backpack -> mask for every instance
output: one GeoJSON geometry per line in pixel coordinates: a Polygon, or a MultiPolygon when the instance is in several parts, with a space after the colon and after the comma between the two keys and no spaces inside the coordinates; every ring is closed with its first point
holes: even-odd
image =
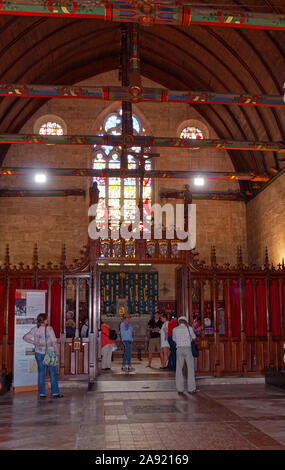
{"type": "Polygon", "coordinates": [[[109,329],[109,339],[112,340],[116,340],[117,338],[117,334],[115,330],[109,329]]]}
{"type": "Polygon", "coordinates": [[[117,338],[117,334],[115,330],[109,329],[109,335],[108,335],[102,331],[102,333],[106,336],[111,340],[115,341],[117,338]]]}

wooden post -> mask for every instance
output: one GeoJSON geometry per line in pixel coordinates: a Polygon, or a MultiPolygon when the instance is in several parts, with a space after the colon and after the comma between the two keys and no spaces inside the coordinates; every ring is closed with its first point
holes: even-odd
{"type": "Polygon", "coordinates": [[[272,328],[271,319],[270,298],[270,285],[271,281],[269,276],[269,272],[267,271],[265,280],[266,296],[266,318],[267,340],[267,360],[266,364],[269,368],[273,367],[272,356],[272,328]]]}
{"type": "Polygon", "coordinates": [[[231,283],[230,279],[228,279],[226,280],[227,296],[228,302],[227,306],[228,322],[228,336],[231,342],[232,336],[232,331],[231,312],[231,298],[230,283],[231,283]]]}
{"type": "Polygon", "coordinates": [[[75,317],[76,322],[76,326],[75,337],[78,338],[79,336],[79,308],[80,292],[81,280],[80,278],[76,278],[75,281],[76,299],[76,309],[75,313],[76,319],[75,317]]]}
{"type": "Polygon", "coordinates": [[[202,279],[201,278],[199,285],[200,283],[200,290],[201,294],[200,298],[201,306],[201,327],[203,339],[205,337],[204,324],[204,289],[205,281],[202,279]]]}
{"type": "Polygon", "coordinates": [[[92,287],[92,296],[91,317],[89,339],[89,383],[94,383],[96,376],[98,373],[99,367],[98,362],[99,358],[98,337],[100,322],[100,284],[99,271],[97,263],[95,262],[92,269],[91,274],[91,278],[93,281],[91,285],[92,287]]]}
{"type": "Polygon", "coordinates": [[[3,330],[3,338],[2,349],[3,353],[2,360],[2,371],[7,374],[8,370],[8,333],[9,311],[9,302],[10,280],[9,276],[10,270],[10,264],[9,247],[7,243],[6,247],[5,262],[5,271],[3,284],[4,288],[4,295],[3,330]]]}
{"type": "Polygon", "coordinates": [[[65,326],[65,322],[66,300],[66,284],[67,282],[63,272],[62,277],[60,284],[61,286],[61,311],[60,332],[61,330],[60,337],[60,364],[59,375],[60,379],[64,379],[65,369],[65,343],[66,337],[65,326]]]}
{"type": "Polygon", "coordinates": [[[7,372],[8,364],[8,322],[9,300],[9,283],[10,285],[8,272],[6,270],[5,275],[3,282],[4,292],[4,304],[3,327],[2,348],[2,372],[6,373],[7,372]]]}
{"type": "Polygon", "coordinates": [[[253,292],[254,312],[254,342],[255,346],[254,351],[254,369],[259,372],[262,368],[260,367],[258,349],[258,339],[257,318],[257,305],[256,286],[257,282],[256,279],[251,280],[251,281],[253,288],[253,292]]]}
{"type": "Polygon", "coordinates": [[[245,321],[244,300],[244,293],[245,281],[244,276],[241,272],[239,280],[239,289],[240,307],[241,329],[241,371],[243,376],[247,376],[247,345],[245,329],[245,321]]]}
{"type": "Polygon", "coordinates": [[[283,346],[284,330],[283,308],[282,288],[282,280],[280,277],[278,280],[279,295],[280,315],[280,332],[281,336],[280,341],[280,354],[278,354],[278,369],[281,368],[282,368],[283,362],[283,354],[284,356],[283,346]],[[280,358],[280,362],[279,360],[280,358]]]}
{"type": "Polygon", "coordinates": [[[214,273],[213,276],[211,283],[211,287],[213,303],[213,316],[214,330],[215,352],[215,370],[214,374],[217,378],[221,376],[220,354],[220,340],[218,324],[217,311],[217,282],[216,273],[214,273]]]}

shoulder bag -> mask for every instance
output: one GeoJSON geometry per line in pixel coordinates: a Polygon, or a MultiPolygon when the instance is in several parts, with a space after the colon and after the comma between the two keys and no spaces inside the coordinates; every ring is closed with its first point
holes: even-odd
{"type": "Polygon", "coordinates": [[[47,366],[57,366],[58,364],[58,356],[56,352],[47,350],[47,332],[46,334],[47,327],[45,327],[45,334],[46,350],[45,355],[43,360],[43,364],[47,366]]]}
{"type": "Polygon", "coordinates": [[[198,358],[199,356],[199,351],[198,346],[195,341],[192,341],[192,339],[189,328],[187,327],[189,333],[191,344],[191,348],[192,354],[194,358],[198,358]]]}

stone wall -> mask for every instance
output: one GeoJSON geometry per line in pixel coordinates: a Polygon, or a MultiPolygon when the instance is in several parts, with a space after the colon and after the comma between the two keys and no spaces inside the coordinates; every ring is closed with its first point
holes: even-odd
{"type": "Polygon", "coordinates": [[[249,262],[256,263],[261,266],[264,262],[265,248],[267,245],[268,249],[270,262],[276,265],[281,262],[283,257],[285,260],[285,171],[281,176],[277,178],[254,199],[248,203],[246,208],[247,222],[248,251],[249,262]]]}
{"type": "MultiPolygon", "coordinates": [[[[62,198],[1,198],[0,203],[0,241],[0,259],[3,259],[6,243],[9,243],[12,263],[22,261],[27,264],[31,263],[34,244],[38,243],[40,263],[59,262],[62,244],[66,243],[67,253],[67,263],[80,256],[80,250],[87,240],[88,219],[87,214],[88,200],[78,196],[62,198]]],[[[209,263],[211,244],[216,246],[218,263],[230,262],[234,264],[236,260],[236,245],[242,245],[245,263],[247,260],[246,223],[246,208],[242,202],[217,201],[198,201],[197,203],[197,250],[200,254],[200,259],[209,263]]],[[[98,130],[103,118],[120,103],[101,102],[94,100],[72,100],[54,99],[48,101],[24,126],[20,133],[35,133],[44,115],[61,119],[67,134],[93,134],[98,130]]],[[[177,136],[185,124],[195,125],[203,130],[205,138],[219,138],[197,112],[188,105],[140,103],[134,107],[134,112],[140,120],[148,133],[158,136],[177,136]]],[[[12,145],[4,161],[4,166],[71,167],[91,167],[94,154],[91,148],[87,147],[66,146],[12,145]]],[[[160,157],[155,160],[154,167],[160,169],[233,171],[233,165],[226,151],[206,150],[165,149],[159,148],[160,157]]],[[[87,194],[91,181],[84,177],[58,177],[52,176],[44,188],[80,188],[85,190],[87,194]]],[[[160,202],[159,193],[161,189],[183,189],[186,183],[190,183],[190,189],[194,189],[193,183],[182,179],[158,179],[153,182],[154,202],[160,202]]],[[[0,177],[0,188],[39,188],[29,177],[0,177]]],[[[116,72],[110,72],[81,83],[80,85],[119,85],[116,72]]],[[[204,190],[238,190],[238,183],[224,181],[209,181],[204,190]]],[[[144,79],[145,86],[158,86],[160,85],[144,79]]],[[[171,203],[179,202],[171,199],[171,203]]],[[[173,298],[173,292],[168,298],[173,298]]]]}

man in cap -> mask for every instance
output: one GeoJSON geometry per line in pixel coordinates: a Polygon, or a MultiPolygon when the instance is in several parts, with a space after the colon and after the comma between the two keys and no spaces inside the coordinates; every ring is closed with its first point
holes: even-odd
{"type": "Polygon", "coordinates": [[[184,391],[184,384],[183,369],[184,361],[186,362],[187,366],[188,375],[187,380],[187,389],[189,393],[193,393],[197,391],[195,382],[194,359],[192,354],[191,345],[191,341],[195,341],[196,337],[192,327],[188,325],[187,317],[181,315],[178,319],[178,326],[173,329],[173,335],[172,333],[173,340],[176,344],[176,387],[179,394],[182,394],[184,391]]]}

